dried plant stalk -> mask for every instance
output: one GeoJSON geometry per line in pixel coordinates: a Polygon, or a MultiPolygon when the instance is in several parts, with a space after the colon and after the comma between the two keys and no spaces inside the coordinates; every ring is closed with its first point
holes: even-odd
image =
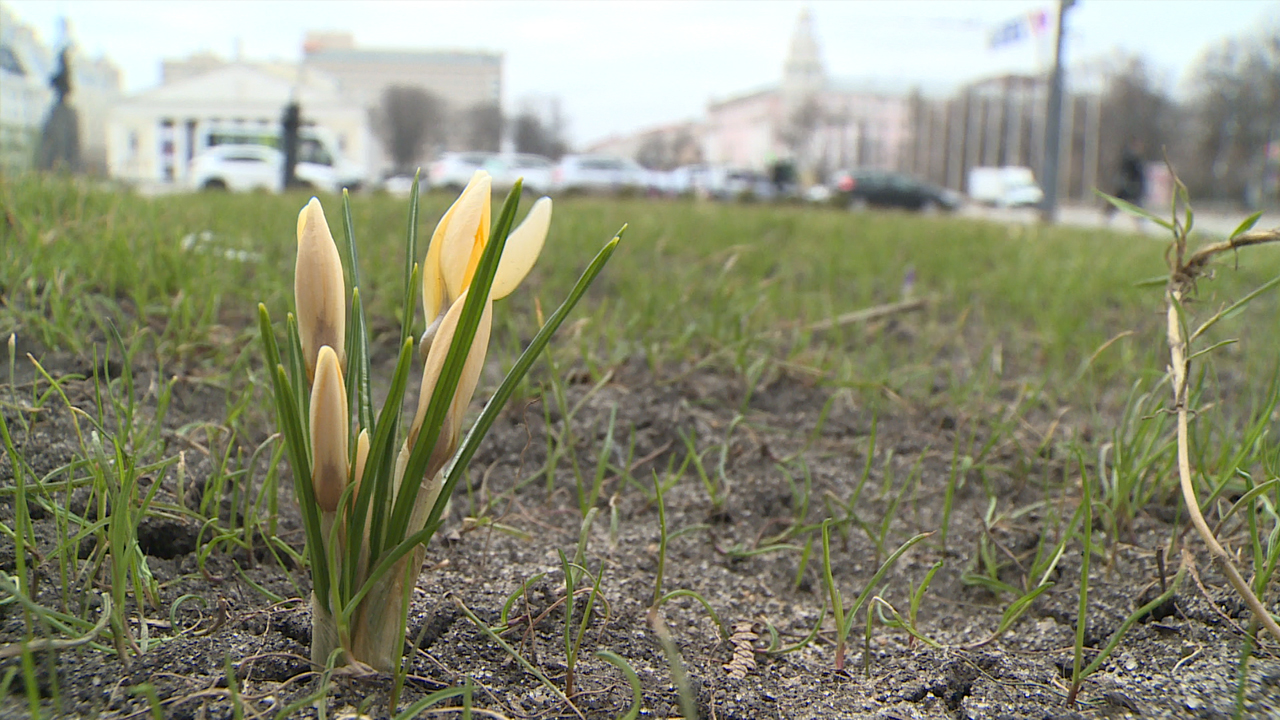
{"type": "Polygon", "coordinates": [[[1189,339],[1184,335],[1180,311],[1184,298],[1214,256],[1248,246],[1280,242],[1280,230],[1247,232],[1201,249],[1184,259],[1186,243],[1186,232],[1179,227],[1175,231],[1175,254],[1170,260],[1171,272],[1166,291],[1167,331],[1177,424],[1177,453],[1180,487],[1193,525],[1233,587],[1272,636],[1280,642],[1280,627],[1235,566],[1228,551],[1219,543],[1204,518],[1194,488],[1189,457],[1189,419],[1188,384],[1190,369],[1189,339]]]}

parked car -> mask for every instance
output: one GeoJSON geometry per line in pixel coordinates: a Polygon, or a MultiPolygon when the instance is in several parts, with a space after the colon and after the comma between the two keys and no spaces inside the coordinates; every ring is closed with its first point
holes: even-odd
{"type": "Polygon", "coordinates": [[[970,169],[968,176],[968,193],[970,198],[976,202],[997,207],[1020,207],[1039,206],[1044,201],[1044,193],[1035,181],[1031,168],[1014,166],[1003,167],[975,167],[970,169]]]}
{"type": "MultiPolygon", "coordinates": [[[[322,127],[311,126],[300,129],[298,137],[298,161],[330,166],[342,187],[355,191],[364,185],[368,178],[364,166],[345,156],[339,149],[340,144],[330,131],[322,127]]],[[[225,145],[261,145],[277,149],[281,148],[280,128],[263,128],[229,127],[215,125],[199,135],[200,147],[209,148],[225,145]]]]}
{"type": "Polygon", "coordinates": [[[686,195],[690,194],[704,196],[710,195],[713,189],[715,167],[703,164],[696,164],[677,167],[669,172],[667,184],[669,193],[676,195],[686,195]]]}
{"type": "Polygon", "coordinates": [[[498,156],[494,153],[484,152],[447,152],[440,155],[438,159],[429,166],[427,175],[431,189],[446,189],[452,192],[460,192],[470,181],[476,170],[485,169],[490,160],[498,156]]]}
{"type": "Polygon", "coordinates": [[[868,207],[895,208],[927,212],[941,210],[954,211],[960,207],[963,198],[957,193],[897,172],[881,170],[855,170],[837,172],[834,184],[837,197],[851,209],[864,209],[868,207]]]}
{"type": "MultiPolygon", "coordinates": [[[[206,149],[192,159],[189,174],[189,183],[192,189],[246,191],[257,190],[280,191],[283,186],[284,153],[267,145],[249,144],[225,144],[206,149]]],[[[301,185],[328,192],[340,192],[341,184],[332,164],[324,164],[324,158],[312,152],[304,159],[300,158],[295,167],[295,176],[301,185]]]]}
{"type": "Polygon", "coordinates": [[[775,184],[764,174],[745,169],[731,169],[724,172],[716,194],[719,199],[726,200],[758,200],[769,201],[775,199],[778,194],[775,184]]]}
{"type": "Polygon", "coordinates": [[[646,184],[646,171],[632,160],[602,155],[565,155],[554,169],[552,179],[553,188],[557,193],[582,192],[609,193],[624,190],[642,190],[646,184]]]}
{"type": "Polygon", "coordinates": [[[523,178],[523,186],[526,193],[537,196],[551,192],[553,183],[552,179],[555,163],[546,157],[533,154],[492,155],[486,162],[485,168],[492,175],[493,188],[505,190],[513,186],[517,178],[523,178]]]}
{"type": "MultiPolygon", "coordinates": [[[[380,184],[381,189],[397,197],[406,197],[411,193],[414,176],[401,172],[391,172],[384,177],[380,184]]],[[[428,187],[428,183],[424,180],[426,178],[419,176],[419,193],[424,192],[428,187]]]]}

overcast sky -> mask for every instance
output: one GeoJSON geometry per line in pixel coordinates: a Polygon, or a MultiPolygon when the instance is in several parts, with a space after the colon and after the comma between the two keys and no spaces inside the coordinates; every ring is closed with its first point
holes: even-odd
{"type": "MultiPolygon", "coordinates": [[[[808,6],[827,71],[831,76],[896,82],[921,81],[934,88],[1004,71],[1030,71],[1051,60],[1051,43],[1030,41],[995,51],[988,48],[988,36],[1000,23],[1034,10],[1056,8],[1056,3],[1030,0],[883,2],[718,1],[560,2],[430,2],[217,0],[201,1],[8,0],[4,3],[48,42],[55,41],[58,16],[70,19],[73,37],[89,55],[105,54],[123,70],[126,90],[132,93],[158,84],[160,60],[207,49],[230,57],[238,39],[246,59],[299,60],[306,30],[350,30],[361,48],[479,49],[505,52],[504,101],[509,111],[528,95],[558,96],[567,115],[571,140],[581,143],[645,127],[700,116],[708,100],[731,96],[778,80],[799,12],[808,6]]],[[[1145,55],[1171,90],[1179,91],[1189,69],[1206,48],[1225,39],[1280,24],[1280,0],[1081,0],[1069,14],[1067,51],[1072,59],[1103,59],[1117,50],[1145,55]]]]}

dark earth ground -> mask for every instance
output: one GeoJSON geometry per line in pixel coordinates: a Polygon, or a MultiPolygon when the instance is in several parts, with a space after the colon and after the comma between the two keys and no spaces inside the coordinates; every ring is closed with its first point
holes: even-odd
{"type": "MultiPolygon", "coordinates": [[[[1065,472],[1077,494],[1079,473],[1052,452],[1033,453],[1059,414],[1056,408],[1030,408],[958,487],[945,554],[934,536],[910,549],[888,575],[879,593],[905,613],[908,594],[937,560],[944,560],[918,612],[921,631],[943,646],[936,650],[880,624],[872,629],[869,669],[864,670],[863,615],[855,621],[845,670],[836,672],[830,615],[816,640],[795,653],[766,655],[768,622],[788,646],[805,637],[825,607],[819,545],[797,585],[798,550],[742,554],[792,525],[799,504],[778,466],[779,460],[803,449],[831,392],[801,377],[775,373],[751,395],[745,418],[732,432],[724,468],[731,485],[723,509],[716,510],[692,467],[665,495],[666,515],[670,540],[663,589],[691,588],[705,596],[727,624],[752,623],[759,636],[754,668],[737,680],[724,669],[735,653],[699,604],[686,597],[670,601],[661,611],[683,658],[702,718],[754,720],[764,718],[1228,718],[1234,710],[1244,608],[1202,553],[1196,555],[1205,593],[1189,578],[1169,609],[1134,625],[1102,669],[1086,682],[1075,709],[1066,707],[1081,564],[1080,543],[1069,544],[1046,591],[1008,633],[984,647],[963,649],[990,636],[1012,597],[961,583],[983,536],[989,482],[1005,518],[988,535],[1005,566],[1000,579],[1020,587],[1049,511],[1069,519],[1076,500],[1059,498],[1065,472]]],[[[657,567],[658,518],[651,478],[685,459],[683,432],[696,431],[700,450],[724,440],[746,392],[741,381],[701,369],[655,375],[639,364],[627,364],[596,391],[584,374],[567,387],[569,405],[583,404],[570,423],[583,473],[592,477],[612,407],[616,407],[615,458],[621,466],[634,427],[634,485],[608,473],[586,554],[589,568],[603,567],[602,592],[609,605],[592,619],[580,658],[574,711],[462,614],[458,602],[495,626],[505,600],[530,578],[545,573],[512,609],[515,628],[504,637],[563,690],[563,579],[556,550],[574,553],[581,523],[571,465],[564,459],[550,499],[543,476],[513,487],[545,463],[547,447],[541,403],[514,400],[471,465],[476,497],[498,497],[487,517],[522,534],[462,523],[472,504],[461,488],[443,538],[432,541],[410,610],[409,637],[417,640],[404,701],[472,679],[476,706],[506,718],[617,718],[631,705],[626,678],[592,653],[609,649],[630,661],[644,685],[643,718],[671,718],[681,713],[670,665],[646,619],[657,567]]],[[[167,718],[230,718],[235,713],[225,676],[233,664],[245,717],[265,717],[316,690],[318,678],[307,661],[310,624],[305,573],[283,568],[264,553],[216,552],[198,569],[199,524],[173,514],[145,519],[138,529],[140,545],[161,588],[160,608],[145,608],[152,648],[124,663],[114,655],[85,647],[36,656],[44,693],[57,669],[58,712],[67,717],[150,718],[148,699],[130,689],[150,682],[167,718]],[[276,604],[245,579],[294,601],[276,604]],[[183,601],[169,619],[175,600],[191,593],[206,602],[183,601]]],[[[879,416],[872,474],[854,512],[875,528],[918,462],[920,480],[893,514],[886,553],[914,534],[938,529],[956,433],[982,446],[1004,409],[966,415],[891,400],[879,416]],[[893,490],[883,492],[888,464],[893,490]]],[[[1118,542],[1097,532],[1090,582],[1087,661],[1134,609],[1156,594],[1156,549],[1180,534],[1175,502],[1139,514],[1118,542]]],[[[813,481],[806,522],[816,523],[833,513],[823,497],[848,498],[861,473],[870,444],[872,412],[842,396],[803,455],[813,481]]],[[[187,487],[199,488],[214,467],[188,423],[221,421],[227,409],[223,390],[180,378],[166,420],[166,457],[185,450],[187,487]]],[[[13,430],[19,451],[40,475],[71,460],[78,450],[70,413],[55,400],[28,414],[31,431],[13,430]]],[[[879,566],[874,543],[854,526],[846,537],[832,536],[832,569],[848,605],[879,566]]],[[[1249,667],[1245,717],[1280,717],[1280,660],[1265,646],[1249,667]]],[[[390,678],[333,678],[328,717],[349,714],[371,698],[370,715],[384,715],[390,678]]],[[[281,485],[281,535],[299,549],[301,539],[287,471],[281,485]]],[[[0,604],[0,645],[20,641],[26,628],[18,606],[0,604]]],[[[59,575],[55,562],[39,564],[39,601],[57,607],[59,575]]],[[[20,672],[0,706],[2,717],[28,716],[20,672]]],[[[52,514],[31,503],[41,554],[55,546],[52,514]]],[[[64,385],[74,405],[93,408],[93,383],[73,380],[64,385]]],[[[15,572],[14,543],[0,537],[0,571],[15,572]]],[[[14,527],[13,493],[0,494],[0,523],[14,527]]],[[[168,473],[155,502],[175,503],[174,473],[168,473]]],[[[1068,411],[1054,432],[1088,432],[1068,411]]],[[[136,379],[143,408],[156,406],[144,374],[136,379]]],[[[0,486],[13,485],[10,459],[0,460],[0,486]]],[[[703,464],[715,476],[721,452],[711,448],[703,464]]],[[[83,489],[71,498],[72,510],[86,512],[83,489]]],[[[15,429],[18,409],[5,402],[5,420],[15,429]]],[[[267,436],[264,424],[259,437],[241,439],[251,449],[267,436]]],[[[89,372],[65,361],[61,373],[89,372]]],[[[19,660],[0,661],[0,678],[19,660]]],[[[1193,533],[1182,544],[1199,550],[1193,533]]]]}

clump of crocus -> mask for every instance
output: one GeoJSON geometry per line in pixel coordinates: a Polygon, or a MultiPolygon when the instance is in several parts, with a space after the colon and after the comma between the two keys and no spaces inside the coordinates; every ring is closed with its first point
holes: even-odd
{"type": "MultiPolygon", "coordinates": [[[[371,400],[369,352],[353,234],[347,227],[347,272],[318,200],[313,198],[299,215],[294,314],[287,319],[287,354],[282,358],[266,308],[260,305],[261,328],[275,391],[277,415],[288,451],[306,534],[313,584],[313,662],[360,663],[382,671],[396,670],[402,652],[408,599],[422,567],[426,544],[441,523],[447,498],[498,410],[612,253],[617,236],[601,250],[560,308],[553,314],[511,370],[463,442],[463,424],[484,365],[495,302],[512,293],[534,266],[549,230],[552,207],[547,197],[536,201],[522,224],[512,230],[520,185],[509,195],[495,224],[491,222],[489,175],[481,170],[439,222],[421,267],[416,262],[416,231],[411,227],[407,244],[401,346],[384,407],[375,415],[371,400]],[[413,420],[407,428],[399,427],[407,377],[414,358],[414,296],[420,285],[426,330],[421,337],[422,384],[413,420]]],[[[417,192],[412,192],[410,218],[416,218],[417,192]]]]}

